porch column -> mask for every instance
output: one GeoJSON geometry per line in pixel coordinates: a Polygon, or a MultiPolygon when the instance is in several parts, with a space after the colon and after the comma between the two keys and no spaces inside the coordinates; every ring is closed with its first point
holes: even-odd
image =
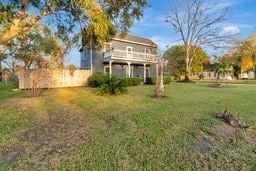
{"type": "Polygon", "coordinates": [[[144,83],[146,83],[146,64],[144,62],[144,83]]]}
{"type": "Polygon", "coordinates": [[[130,79],[131,75],[131,67],[130,66],[131,62],[127,62],[128,66],[128,76],[130,79]]]}
{"type": "Polygon", "coordinates": [[[112,76],[112,60],[110,60],[109,63],[109,73],[111,79],[112,76]]]}

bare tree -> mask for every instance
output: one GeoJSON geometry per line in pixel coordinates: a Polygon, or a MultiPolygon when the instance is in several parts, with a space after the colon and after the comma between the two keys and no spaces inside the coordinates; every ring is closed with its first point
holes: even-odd
{"type": "Polygon", "coordinates": [[[231,32],[227,31],[222,31],[221,25],[230,18],[230,8],[218,9],[214,4],[209,1],[205,0],[172,0],[171,3],[170,10],[166,16],[166,22],[170,24],[174,31],[178,33],[180,37],[180,41],[182,41],[185,47],[186,51],[186,67],[185,80],[189,80],[190,71],[192,67],[193,55],[198,47],[206,46],[210,46],[216,48],[223,47],[225,43],[231,39],[235,35],[231,32]]]}

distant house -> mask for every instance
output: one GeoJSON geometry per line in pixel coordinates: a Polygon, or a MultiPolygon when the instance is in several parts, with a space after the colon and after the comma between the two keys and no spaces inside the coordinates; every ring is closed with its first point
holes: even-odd
{"type": "Polygon", "coordinates": [[[126,35],[125,37],[119,37],[117,36],[113,38],[108,42],[105,43],[103,47],[99,49],[90,47],[83,47],[80,52],[81,52],[81,69],[90,69],[93,73],[97,72],[101,72],[119,77],[140,77],[145,83],[146,77],[150,77],[154,72],[154,64],[156,63],[157,55],[156,57],[157,51],[157,46],[154,42],[149,39],[144,38],[130,35],[126,35]]]}
{"type": "MultiPolygon", "coordinates": [[[[217,74],[218,73],[214,72],[214,64],[215,60],[210,59],[206,61],[202,64],[201,68],[202,66],[202,72],[198,73],[192,73],[191,76],[192,79],[199,79],[199,75],[203,74],[204,78],[204,79],[209,80],[213,80],[217,79],[217,74]]],[[[220,77],[219,79],[226,80],[232,80],[234,77],[234,73],[233,75],[234,71],[232,64],[228,69],[228,71],[224,73],[222,73],[221,72],[220,77]]]]}
{"type": "Polygon", "coordinates": [[[254,79],[255,77],[255,72],[253,71],[250,71],[246,72],[241,72],[240,77],[240,79],[254,79]]]}
{"type": "MultiPolygon", "coordinates": [[[[217,79],[217,73],[213,71],[214,64],[210,63],[207,64],[207,63],[203,65],[203,71],[204,79],[212,80],[213,79],[217,79]]],[[[233,72],[234,70],[232,64],[228,69],[228,71],[224,73],[221,73],[220,75],[220,79],[227,80],[232,80],[234,77],[233,72]]]]}

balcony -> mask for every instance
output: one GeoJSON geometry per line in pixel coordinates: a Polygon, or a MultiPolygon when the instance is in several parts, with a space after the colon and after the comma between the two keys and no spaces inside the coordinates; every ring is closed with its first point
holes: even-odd
{"type": "Polygon", "coordinates": [[[129,51],[121,50],[112,49],[112,50],[107,51],[103,53],[104,59],[104,61],[115,60],[125,61],[138,62],[146,62],[155,63],[157,58],[157,56],[155,54],[143,53],[129,51]]]}

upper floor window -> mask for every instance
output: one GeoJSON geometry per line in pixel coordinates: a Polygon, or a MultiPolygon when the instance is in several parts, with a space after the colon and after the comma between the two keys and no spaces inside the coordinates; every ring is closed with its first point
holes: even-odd
{"type": "Polygon", "coordinates": [[[110,43],[105,43],[104,46],[104,52],[108,51],[112,49],[112,44],[110,43]]]}
{"type": "Polygon", "coordinates": [[[144,52],[146,55],[147,58],[150,54],[150,49],[146,48],[145,48],[144,52]]]}
{"type": "Polygon", "coordinates": [[[129,58],[133,58],[133,48],[129,46],[126,47],[127,57],[129,58]]]}

